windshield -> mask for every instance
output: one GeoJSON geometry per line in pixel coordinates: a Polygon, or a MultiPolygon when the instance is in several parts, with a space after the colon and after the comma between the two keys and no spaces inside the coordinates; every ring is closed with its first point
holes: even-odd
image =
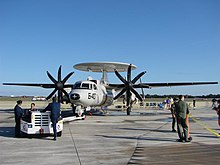
{"type": "Polygon", "coordinates": [[[83,83],[81,88],[84,89],[90,89],[90,84],[86,83],[83,83]]]}
{"type": "Polygon", "coordinates": [[[76,82],[73,87],[73,89],[91,89],[91,84],[87,83],[76,82]]]}
{"type": "Polygon", "coordinates": [[[73,89],[80,89],[81,85],[81,83],[80,82],[76,82],[73,87],[73,89]]]}

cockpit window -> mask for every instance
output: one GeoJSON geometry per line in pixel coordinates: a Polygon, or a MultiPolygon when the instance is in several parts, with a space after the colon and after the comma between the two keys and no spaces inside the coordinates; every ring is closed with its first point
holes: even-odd
{"type": "Polygon", "coordinates": [[[86,83],[83,83],[82,85],[82,89],[90,89],[90,84],[86,83]]]}
{"type": "Polygon", "coordinates": [[[73,89],[92,89],[92,84],[88,83],[78,82],[76,82],[73,87],[73,89]]]}
{"type": "Polygon", "coordinates": [[[97,90],[97,87],[94,83],[93,85],[93,89],[96,90],[97,90]]]}
{"type": "Polygon", "coordinates": [[[80,89],[81,85],[81,83],[75,83],[73,87],[73,89],[80,89]]]}

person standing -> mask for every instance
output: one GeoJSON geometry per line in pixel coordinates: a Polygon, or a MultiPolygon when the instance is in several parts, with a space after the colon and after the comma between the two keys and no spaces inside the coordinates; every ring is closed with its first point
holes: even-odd
{"type": "Polygon", "coordinates": [[[15,137],[19,137],[17,138],[21,137],[20,127],[21,123],[22,113],[23,115],[23,109],[21,108],[22,102],[22,100],[18,100],[16,106],[14,108],[15,122],[15,137]]]}
{"type": "Polygon", "coordinates": [[[31,103],[30,111],[32,111],[30,112],[36,111],[35,104],[36,103],[31,103]]]}
{"type": "Polygon", "coordinates": [[[176,114],[175,116],[176,110],[176,105],[178,100],[179,99],[175,98],[172,100],[174,101],[171,106],[170,111],[171,109],[172,123],[172,132],[176,132],[175,128],[176,118],[176,114]]]}
{"type": "Polygon", "coordinates": [[[35,107],[35,103],[31,103],[31,107],[30,108],[27,112],[25,116],[26,116],[28,122],[32,122],[31,121],[32,112],[36,111],[35,107]]]}
{"type": "Polygon", "coordinates": [[[193,110],[197,109],[196,108],[196,100],[194,98],[193,103],[193,110]]]}
{"type": "Polygon", "coordinates": [[[218,124],[220,127],[220,99],[217,101],[218,105],[215,109],[216,113],[217,111],[218,119],[218,124]]]}
{"type": "Polygon", "coordinates": [[[216,110],[218,107],[218,103],[216,99],[214,99],[216,98],[212,99],[212,110],[216,110]]]}
{"type": "Polygon", "coordinates": [[[47,110],[51,112],[50,119],[51,117],[52,127],[53,125],[54,139],[52,140],[56,140],[57,136],[56,122],[57,124],[58,120],[59,116],[60,118],[60,103],[56,102],[56,97],[53,97],[53,102],[48,105],[42,112],[46,112],[47,110]]]}
{"type": "Polygon", "coordinates": [[[181,142],[186,141],[184,142],[189,142],[192,140],[188,139],[188,127],[187,120],[186,118],[189,113],[189,111],[188,104],[184,101],[184,97],[183,95],[179,95],[179,101],[176,105],[176,113],[177,121],[178,133],[179,139],[177,141],[181,142]]]}

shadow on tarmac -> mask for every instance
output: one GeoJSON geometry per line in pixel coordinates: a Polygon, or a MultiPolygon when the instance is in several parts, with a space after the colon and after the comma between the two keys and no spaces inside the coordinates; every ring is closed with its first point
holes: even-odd
{"type": "Polygon", "coordinates": [[[13,127],[0,127],[0,136],[5,137],[14,138],[14,134],[15,128],[13,127]]]}
{"type": "Polygon", "coordinates": [[[14,110],[12,109],[0,109],[0,113],[14,113],[14,110]]]}
{"type": "Polygon", "coordinates": [[[118,139],[125,139],[138,140],[142,140],[157,141],[166,141],[171,142],[172,141],[176,141],[176,138],[175,140],[168,138],[157,138],[151,137],[153,138],[149,137],[148,138],[146,137],[130,137],[126,136],[128,137],[124,136],[113,136],[101,135],[97,135],[95,136],[107,138],[118,139]]]}
{"type": "MultiPolygon", "coordinates": [[[[141,131],[145,131],[156,132],[169,133],[173,132],[170,130],[158,130],[152,129],[138,128],[119,128],[117,129],[128,130],[141,131]]],[[[176,133],[178,132],[174,132],[172,133],[176,133]]]]}
{"type": "MultiPolygon", "coordinates": [[[[15,130],[15,128],[13,127],[0,127],[0,137],[15,138],[14,134],[15,130]]],[[[44,136],[40,135],[42,136],[36,135],[29,135],[25,137],[21,137],[24,138],[32,139],[32,138],[44,140],[54,140],[50,137],[54,137],[51,135],[46,135],[44,136]]]]}

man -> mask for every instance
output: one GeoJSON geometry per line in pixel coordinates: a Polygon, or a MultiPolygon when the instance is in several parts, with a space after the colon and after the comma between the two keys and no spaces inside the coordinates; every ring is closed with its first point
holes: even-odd
{"type": "Polygon", "coordinates": [[[28,122],[32,122],[31,121],[32,112],[36,111],[35,107],[35,103],[31,103],[31,105],[30,109],[27,110],[25,114],[26,117],[28,122]]]}
{"type": "Polygon", "coordinates": [[[220,127],[220,99],[216,102],[218,103],[217,107],[216,107],[213,109],[217,112],[218,118],[218,124],[220,127]]]}
{"type": "Polygon", "coordinates": [[[18,100],[16,106],[14,108],[15,122],[15,137],[19,137],[17,138],[21,137],[20,128],[21,120],[23,112],[22,107],[21,109],[22,101],[23,100],[18,100]]]}
{"type": "Polygon", "coordinates": [[[176,141],[183,142],[184,139],[186,141],[184,142],[189,142],[192,140],[188,139],[188,127],[186,118],[189,113],[189,110],[188,105],[184,100],[184,96],[182,95],[179,96],[179,101],[176,105],[176,111],[177,123],[178,133],[179,139],[176,141]]]}
{"type": "Polygon", "coordinates": [[[172,105],[171,106],[170,111],[171,109],[172,121],[172,132],[176,132],[175,127],[175,123],[176,119],[175,115],[176,111],[176,106],[178,99],[177,98],[174,98],[173,102],[174,101],[172,105]]]}
{"type": "Polygon", "coordinates": [[[35,105],[35,103],[31,103],[31,106],[30,111],[32,112],[36,110],[35,105]]]}
{"type": "Polygon", "coordinates": [[[56,102],[56,97],[53,97],[53,102],[48,105],[43,111],[44,112],[48,110],[49,111],[51,111],[51,115],[50,115],[53,128],[54,135],[54,139],[52,140],[56,140],[57,136],[56,122],[57,124],[58,120],[59,116],[60,118],[60,103],[56,102]]]}

